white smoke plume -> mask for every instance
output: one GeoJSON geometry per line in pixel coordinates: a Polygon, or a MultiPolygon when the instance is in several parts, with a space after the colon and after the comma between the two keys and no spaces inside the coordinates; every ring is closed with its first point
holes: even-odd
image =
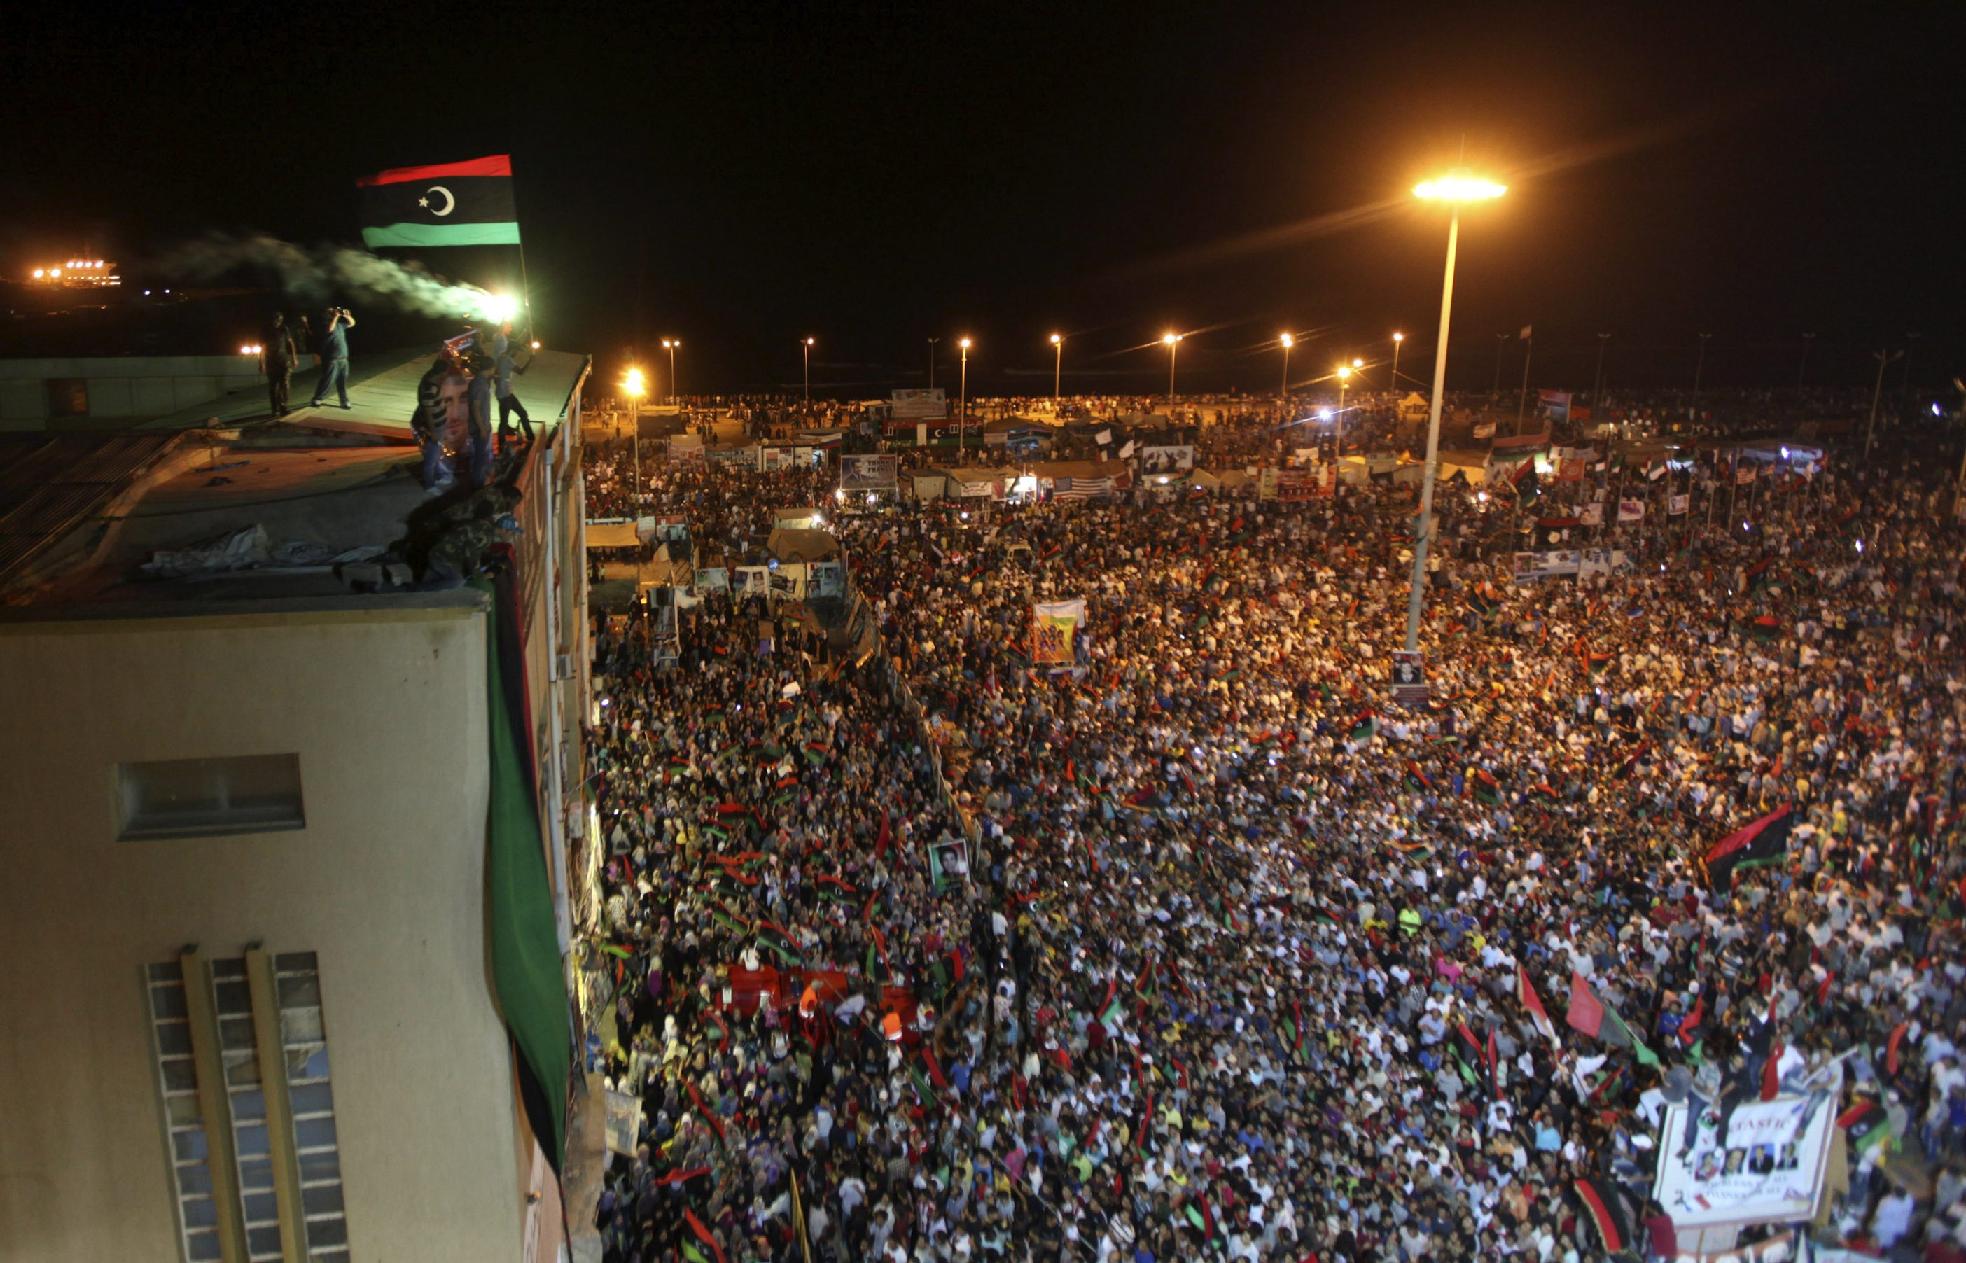
{"type": "Polygon", "coordinates": [[[473,285],[448,281],[412,263],[397,263],[348,246],[304,247],[263,235],[241,237],[214,234],[171,251],[155,263],[161,273],[186,280],[211,282],[246,268],[273,275],[287,296],[308,302],[341,301],[387,307],[428,316],[477,320],[505,320],[513,316],[513,300],[473,285]]]}

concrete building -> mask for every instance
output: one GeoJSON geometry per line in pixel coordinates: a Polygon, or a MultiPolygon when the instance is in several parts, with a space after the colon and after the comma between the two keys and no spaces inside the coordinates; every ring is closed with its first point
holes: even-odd
{"type": "Polygon", "coordinates": [[[0,898],[0,1121],[0,1259],[13,1260],[551,1261],[567,1251],[556,1158],[581,1028],[571,942],[593,915],[595,867],[579,732],[588,707],[579,439],[583,356],[539,354],[519,390],[543,433],[505,468],[520,497],[492,552],[501,574],[479,587],[414,584],[419,539],[443,528],[443,508],[417,485],[414,450],[391,443],[414,398],[371,387],[336,436],[323,427],[1,439],[0,520],[0,690],[10,709],[0,736],[0,853],[10,870],[0,898]]]}
{"type": "Polygon", "coordinates": [[[239,396],[262,402],[265,397],[265,381],[256,355],[223,355],[50,357],[0,360],[0,430],[55,430],[117,426],[176,414],[186,409],[239,396]]]}

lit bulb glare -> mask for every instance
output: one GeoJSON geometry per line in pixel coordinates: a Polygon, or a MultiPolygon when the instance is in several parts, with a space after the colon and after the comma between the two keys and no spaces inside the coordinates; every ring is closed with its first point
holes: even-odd
{"type": "Polygon", "coordinates": [[[1500,198],[1507,190],[1505,185],[1477,176],[1458,173],[1420,182],[1413,188],[1414,195],[1422,199],[1462,203],[1500,198]]]}
{"type": "Polygon", "coordinates": [[[1182,340],[1182,335],[1175,332],[1170,331],[1163,334],[1161,341],[1166,345],[1172,346],[1182,340]]]}
{"type": "Polygon", "coordinates": [[[966,336],[958,339],[958,345],[960,349],[965,351],[971,348],[972,344],[972,339],[966,336]]]}
{"type": "Polygon", "coordinates": [[[1396,343],[1403,342],[1404,336],[1402,332],[1395,331],[1392,336],[1393,339],[1396,343]]]}
{"type": "Polygon", "coordinates": [[[1049,343],[1055,346],[1062,344],[1063,339],[1062,334],[1054,333],[1049,336],[1049,343]]]}
{"type": "Polygon", "coordinates": [[[1337,369],[1337,376],[1341,382],[1347,381],[1352,374],[1352,366],[1340,364],[1337,369]]]}
{"type": "Polygon", "coordinates": [[[1293,335],[1289,333],[1284,333],[1280,335],[1280,343],[1283,348],[1288,349],[1294,347],[1295,340],[1293,335]]]}
{"type": "Polygon", "coordinates": [[[624,376],[623,385],[624,392],[632,398],[640,396],[644,392],[645,380],[642,371],[638,368],[629,368],[624,376]]]}

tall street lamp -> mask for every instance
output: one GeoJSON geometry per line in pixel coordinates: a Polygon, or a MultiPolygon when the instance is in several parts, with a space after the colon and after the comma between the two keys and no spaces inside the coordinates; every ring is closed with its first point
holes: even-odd
{"type": "Polygon", "coordinates": [[[629,400],[633,446],[634,490],[636,505],[640,503],[639,435],[638,402],[645,391],[645,377],[640,367],[631,367],[626,370],[622,382],[622,390],[629,400]]]}
{"type": "Polygon", "coordinates": [[[1601,332],[1597,335],[1599,343],[1591,402],[1593,415],[1597,412],[1600,402],[1605,352],[1612,334],[1606,332],[1601,332]]]}
{"type": "Polygon", "coordinates": [[[1342,459],[1342,442],[1344,425],[1345,395],[1348,384],[1354,370],[1351,365],[1341,363],[1336,370],[1339,386],[1339,394],[1336,421],[1335,458],[1342,459]]]}
{"type": "Polygon", "coordinates": [[[1287,402],[1289,391],[1289,366],[1290,354],[1295,342],[1294,336],[1288,332],[1280,333],[1279,342],[1283,352],[1282,361],[1282,383],[1280,394],[1287,402]]]}
{"type": "Polygon", "coordinates": [[[1398,375],[1397,369],[1400,351],[1404,340],[1403,332],[1395,331],[1392,335],[1394,348],[1389,388],[1396,392],[1398,375]]]}
{"type": "Polygon", "coordinates": [[[1420,623],[1426,580],[1426,559],[1432,524],[1432,501],[1438,466],[1438,449],[1460,209],[1464,205],[1497,198],[1507,192],[1503,184],[1466,174],[1458,174],[1419,183],[1413,191],[1421,200],[1446,202],[1451,210],[1431,398],[1420,507],[1413,550],[1413,562],[1404,648],[1409,652],[1418,652],[1420,623]]]}
{"type": "Polygon", "coordinates": [[[1183,340],[1183,335],[1173,331],[1163,333],[1162,342],[1168,348],[1169,358],[1169,373],[1168,404],[1171,415],[1175,396],[1175,378],[1176,356],[1178,345],[1183,340]]]}
{"type": "Polygon", "coordinates": [[[815,342],[814,337],[808,336],[802,340],[804,383],[804,396],[805,402],[809,408],[810,400],[810,352],[815,342]]]}
{"type": "Polygon", "coordinates": [[[1049,337],[1049,342],[1053,346],[1055,355],[1054,374],[1054,413],[1059,400],[1062,375],[1062,344],[1064,339],[1062,334],[1054,332],[1049,337]]]}
{"type": "Polygon", "coordinates": [[[957,340],[961,356],[959,396],[959,433],[958,456],[960,461],[966,445],[966,425],[967,417],[966,394],[966,371],[967,353],[972,345],[971,337],[965,336],[957,340]]]}
{"type": "Polygon", "coordinates": [[[676,351],[681,345],[681,339],[664,338],[661,342],[661,346],[668,351],[671,371],[670,383],[672,388],[670,398],[672,405],[677,403],[679,396],[678,384],[676,374],[676,351]]]}

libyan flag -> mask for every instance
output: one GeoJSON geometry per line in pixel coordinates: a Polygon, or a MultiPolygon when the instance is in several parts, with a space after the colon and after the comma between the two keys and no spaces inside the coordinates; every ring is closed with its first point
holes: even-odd
{"type": "Polygon", "coordinates": [[[1637,1218],[1625,1194],[1613,1181],[1600,1177],[1588,1177],[1575,1180],[1571,1187],[1607,1252],[1614,1255],[1633,1249],[1637,1242],[1637,1218]]]}
{"type": "Polygon", "coordinates": [[[387,170],[359,179],[364,244],[371,248],[517,245],[520,241],[509,155],[493,155],[461,162],[387,170]]]}
{"type": "Polygon", "coordinates": [[[1787,854],[1789,838],[1793,822],[1792,807],[1785,806],[1754,821],[1724,838],[1705,854],[1702,862],[1712,889],[1730,891],[1738,873],[1742,870],[1782,863],[1787,854]]]}
{"type": "Polygon", "coordinates": [[[1640,1065],[1657,1067],[1660,1059],[1645,1045],[1623,1020],[1613,1007],[1598,997],[1586,979],[1573,970],[1566,1021],[1572,1028],[1612,1046],[1629,1048],[1640,1065]]]}
{"type": "Polygon", "coordinates": [[[532,725],[526,701],[525,670],[516,583],[508,573],[496,585],[488,632],[489,787],[486,890],[493,984],[499,1009],[517,1052],[520,1097],[533,1133],[557,1175],[562,1168],[567,1090],[571,1067],[569,1001],[559,953],[557,927],[537,805],[537,777],[530,759],[532,725]]]}

